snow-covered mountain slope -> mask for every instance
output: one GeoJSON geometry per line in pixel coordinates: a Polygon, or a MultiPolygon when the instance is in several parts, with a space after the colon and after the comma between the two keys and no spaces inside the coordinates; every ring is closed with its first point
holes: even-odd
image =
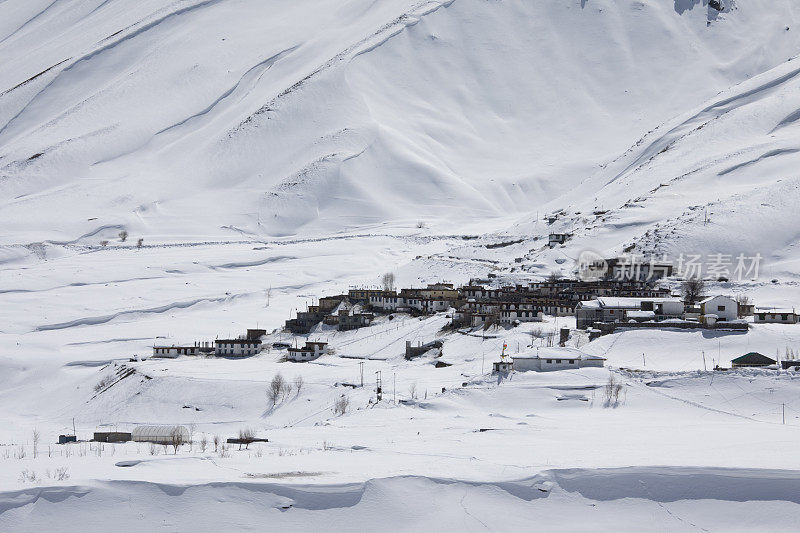
{"type": "Polygon", "coordinates": [[[650,130],[733,85],[779,65],[800,51],[800,34],[793,28],[800,14],[792,1],[727,2],[722,14],[700,1],[527,0],[369,0],[282,2],[275,0],[149,0],[132,4],[118,0],[0,2],[0,198],[0,238],[4,244],[49,240],[95,242],[124,229],[152,240],[230,236],[232,231],[258,235],[326,233],[385,224],[440,224],[452,231],[452,223],[531,212],[571,189],[650,130]]]}
{"type": "MultiPolygon", "coordinates": [[[[584,249],[594,249],[611,256],[627,250],[646,255],[666,255],[674,259],[681,254],[763,255],[762,274],[783,278],[796,276],[798,264],[797,242],[800,237],[800,217],[796,208],[800,197],[800,178],[796,169],[800,159],[800,62],[792,60],[721,93],[700,106],[664,123],[643,137],[621,156],[589,177],[577,188],[552,202],[548,207],[566,209],[552,230],[576,231],[575,237],[565,248],[543,254],[551,259],[565,254],[571,256],[584,249]]],[[[517,226],[517,231],[535,231],[538,223],[527,221],[517,226]]]]}

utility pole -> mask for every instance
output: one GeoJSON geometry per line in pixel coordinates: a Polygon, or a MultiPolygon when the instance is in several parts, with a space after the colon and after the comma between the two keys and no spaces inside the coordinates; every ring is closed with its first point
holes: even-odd
{"type": "Polygon", "coordinates": [[[782,424],[785,424],[785,403],[782,403],[782,424]]]}
{"type": "Polygon", "coordinates": [[[377,401],[381,401],[382,397],[382,386],[381,371],[377,371],[375,372],[376,376],[376,389],[377,401]]]}
{"type": "Polygon", "coordinates": [[[364,384],[363,377],[364,365],[364,361],[362,361],[358,363],[360,368],[360,385],[363,389],[364,384]]]}
{"type": "Polygon", "coordinates": [[[646,366],[645,353],[642,354],[643,358],[643,366],[647,367],[646,366]]]}
{"type": "Polygon", "coordinates": [[[703,350],[702,354],[704,366],[704,371],[707,371],[705,355],[703,350]]]}

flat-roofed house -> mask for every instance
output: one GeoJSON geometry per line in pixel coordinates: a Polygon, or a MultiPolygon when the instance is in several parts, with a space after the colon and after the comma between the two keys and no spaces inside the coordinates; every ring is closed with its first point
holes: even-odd
{"type": "Polygon", "coordinates": [[[550,371],[575,369],[589,367],[604,367],[605,358],[587,354],[574,348],[556,347],[543,347],[518,354],[513,356],[513,367],[515,371],[550,371]]]}
{"type": "Polygon", "coordinates": [[[261,351],[262,341],[259,339],[217,339],[215,342],[215,355],[225,357],[246,357],[256,355],[261,351]]]}
{"type": "Polygon", "coordinates": [[[798,315],[794,309],[773,307],[757,307],[753,315],[755,323],[770,323],[793,324],[798,323],[798,315]]]}
{"type": "Polygon", "coordinates": [[[290,347],[287,351],[287,360],[295,362],[306,362],[316,360],[327,352],[327,342],[307,341],[304,347],[298,348],[290,347]]]}

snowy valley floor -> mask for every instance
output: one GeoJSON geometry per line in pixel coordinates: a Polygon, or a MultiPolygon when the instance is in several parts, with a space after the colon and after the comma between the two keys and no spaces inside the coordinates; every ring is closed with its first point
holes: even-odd
{"type": "MultiPolygon", "coordinates": [[[[148,355],[153,342],[170,344],[240,334],[248,327],[277,328],[295,307],[393,269],[402,286],[445,279],[460,282],[486,271],[477,248],[456,252],[459,237],[427,239],[387,235],[311,242],[174,246],[86,251],[58,247],[49,259],[5,263],[0,356],[0,531],[105,530],[111,522],[126,530],[310,529],[359,530],[369,527],[411,531],[452,525],[465,530],[552,530],[711,531],[794,530],[800,517],[796,447],[800,437],[800,375],[766,370],[704,371],[714,365],[753,350],[770,355],[800,345],[799,326],[754,325],[748,333],[625,330],[589,343],[576,332],[568,343],[607,358],[607,367],[545,373],[514,373],[504,379],[489,372],[506,342],[510,353],[544,344],[547,331],[575,325],[572,318],[468,334],[442,331],[447,316],[381,318],[370,328],[348,332],[319,329],[308,337],[328,341],[336,353],[306,364],[282,362],[283,352],[275,350],[242,360],[188,357],[130,362],[133,354],[148,355]],[[193,443],[174,450],[142,443],[55,445],[58,434],[71,432],[73,417],[79,438],[90,439],[93,431],[129,430],[140,424],[183,424],[193,428],[193,443]],[[404,343],[437,339],[445,341],[441,358],[404,359],[404,343]],[[279,372],[291,383],[300,375],[304,383],[272,406],[266,397],[267,384],[279,372]],[[214,448],[214,437],[234,437],[246,427],[270,442],[214,448]],[[617,399],[607,400],[604,388],[611,376],[623,385],[617,399]],[[334,403],[344,395],[350,402],[345,415],[334,414],[334,403]],[[35,458],[32,437],[35,428],[42,435],[35,458]],[[380,374],[383,400],[376,403],[375,385],[380,374]]],[[[269,340],[288,340],[276,332],[269,340]]]]}

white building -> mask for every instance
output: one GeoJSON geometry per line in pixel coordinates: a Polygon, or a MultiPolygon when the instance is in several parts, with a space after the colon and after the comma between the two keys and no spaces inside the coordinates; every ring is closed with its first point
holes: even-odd
{"type": "Polygon", "coordinates": [[[231,339],[219,340],[215,340],[215,356],[242,357],[256,355],[261,351],[262,341],[250,339],[231,339]]]}
{"type": "Polygon", "coordinates": [[[586,354],[577,349],[556,347],[543,347],[513,356],[513,370],[518,371],[550,371],[575,369],[589,367],[604,367],[605,358],[586,354]]]}
{"type": "Polygon", "coordinates": [[[196,355],[197,347],[169,346],[153,346],[153,357],[158,358],[176,358],[181,355],[196,355]]]}
{"type": "Polygon", "coordinates": [[[715,322],[724,321],[733,321],[738,319],[738,303],[732,298],[725,296],[718,295],[718,296],[709,297],[699,302],[700,312],[700,320],[707,323],[710,319],[715,322]]]}
{"type": "Polygon", "coordinates": [[[194,356],[203,355],[208,355],[214,351],[209,342],[204,341],[191,346],[178,346],[174,345],[170,346],[153,346],[153,358],[176,358],[182,355],[194,356]]]}
{"type": "Polygon", "coordinates": [[[449,310],[451,306],[451,302],[449,300],[434,298],[428,299],[422,299],[424,309],[426,313],[431,314],[439,312],[445,312],[449,310]]]}
{"type": "Polygon", "coordinates": [[[799,319],[798,315],[794,309],[770,307],[758,307],[754,314],[754,323],[773,323],[794,324],[798,323],[799,319]]]}
{"type": "MultiPolygon", "coordinates": [[[[651,311],[653,320],[658,321],[683,317],[684,305],[679,298],[642,298],[620,297],[600,297],[594,300],[582,301],[576,307],[575,311],[577,327],[582,328],[590,327],[594,322],[619,322],[628,321],[628,312],[651,311]]],[[[640,314],[636,312],[635,317],[641,318],[640,314]]]]}
{"type": "Polygon", "coordinates": [[[304,347],[300,348],[288,348],[287,353],[287,360],[295,362],[306,362],[316,360],[327,352],[327,342],[317,342],[307,341],[304,347]]]}
{"type": "Polygon", "coordinates": [[[533,304],[527,303],[505,303],[500,305],[500,322],[504,324],[511,324],[516,321],[523,322],[539,322],[543,321],[543,313],[538,307],[533,304]]]}

